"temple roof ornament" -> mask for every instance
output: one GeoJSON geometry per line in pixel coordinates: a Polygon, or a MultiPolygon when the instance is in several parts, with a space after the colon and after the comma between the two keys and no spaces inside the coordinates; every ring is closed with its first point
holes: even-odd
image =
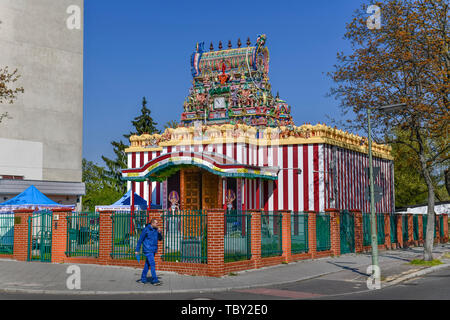
{"type": "MultiPolygon", "coordinates": [[[[175,129],[171,128],[166,129],[163,134],[144,135],[138,136],[135,135],[130,137],[131,146],[124,151],[128,152],[161,151],[163,147],[168,146],[206,144],[239,143],[245,143],[262,146],[314,144],[313,143],[335,145],[347,149],[368,154],[368,148],[367,139],[358,135],[353,134],[322,124],[318,124],[314,126],[310,124],[305,124],[301,126],[256,128],[255,126],[223,124],[224,125],[199,125],[191,127],[179,127],[175,129]]],[[[373,143],[372,148],[374,156],[385,159],[393,160],[391,153],[391,146],[373,143]]]]}
{"type": "Polygon", "coordinates": [[[290,112],[291,108],[285,101],[273,96],[268,76],[269,68],[269,50],[265,47],[266,35],[258,35],[255,46],[250,46],[250,40],[247,41],[247,47],[241,48],[240,38],[238,42],[238,48],[232,48],[231,41],[228,41],[228,49],[223,50],[222,41],[219,42],[219,50],[214,51],[211,43],[210,52],[204,52],[203,43],[197,44],[194,52],[191,57],[191,70],[193,78],[193,86],[184,103],[184,111],[181,117],[181,125],[186,127],[193,126],[196,121],[201,121],[204,125],[221,124],[242,124],[259,127],[273,127],[294,125],[290,112]]]}
{"type": "MultiPolygon", "coordinates": [[[[268,74],[269,70],[269,53],[266,47],[266,35],[258,35],[255,46],[250,46],[250,39],[247,40],[247,47],[242,48],[240,39],[238,39],[237,48],[231,48],[231,41],[228,42],[228,49],[222,50],[222,41],[219,42],[219,50],[215,51],[211,42],[209,53],[204,51],[204,43],[197,43],[195,50],[191,57],[191,68],[193,84],[184,103],[184,109],[179,127],[166,129],[163,134],[143,135],[130,137],[131,146],[125,152],[160,151],[167,146],[225,143],[246,143],[256,145],[287,145],[320,143],[333,145],[368,154],[367,140],[362,137],[327,126],[323,124],[295,126],[290,113],[292,108],[279,97],[279,93],[272,95],[268,74]]],[[[372,143],[373,156],[392,160],[390,146],[372,143]]]]}

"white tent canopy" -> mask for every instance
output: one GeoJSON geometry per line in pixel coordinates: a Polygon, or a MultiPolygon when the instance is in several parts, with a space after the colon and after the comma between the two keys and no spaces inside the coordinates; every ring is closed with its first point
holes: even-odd
{"type": "MultiPolygon", "coordinates": [[[[427,214],[427,205],[422,205],[420,206],[414,206],[406,208],[407,209],[403,208],[396,212],[396,213],[405,214],[427,214]]],[[[435,206],[435,212],[437,215],[442,214],[446,214],[450,213],[450,202],[446,203],[437,203],[435,206]]]]}

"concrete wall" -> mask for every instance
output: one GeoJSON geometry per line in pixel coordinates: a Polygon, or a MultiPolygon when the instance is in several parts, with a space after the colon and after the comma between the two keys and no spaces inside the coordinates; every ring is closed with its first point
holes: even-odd
{"type": "Polygon", "coordinates": [[[42,180],[43,164],[43,142],[36,142],[20,140],[0,138],[0,173],[3,175],[22,176],[26,179],[33,180],[42,180]]]}
{"type": "MultiPolygon", "coordinates": [[[[11,118],[3,121],[0,125],[0,138],[9,139],[0,141],[0,151],[9,153],[15,152],[17,148],[11,145],[11,139],[33,142],[42,144],[42,160],[38,153],[34,159],[36,168],[41,161],[42,167],[41,180],[81,182],[83,99],[83,19],[84,0],[0,0],[0,67],[8,66],[11,71],[17,68],[21,77],[16,85],[24,87],[25,93],[21,94],[13,105],[0,104],[0,113],[8,112],[11,118]],[[67,20],[73,14],[67,13],[67,7],[75,5],[81,9],[81,28],[70,30],[67,26],[67,20]]],[[[22,158],[22,153],[18,153],[16,159],[22,158]]]]}

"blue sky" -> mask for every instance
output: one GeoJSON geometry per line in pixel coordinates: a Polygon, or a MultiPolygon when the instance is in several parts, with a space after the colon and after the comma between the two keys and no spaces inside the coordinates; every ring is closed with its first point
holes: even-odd
{"type": "Polygon", "coordinates": [[[211,40],[217,49],[220,39],[225,47],[230,39],[234,48],[239,37],[244,44],[249,36],[253,45],[258,34],[267,34],[267,44],[270,54],[270,66],[269,75],[274,95],[279,90],[280,97],[292,106],[291,112],[297,126],[307,122],[312,124],[328,122],[326,116],[339,117],[338,102],[326,96],[332,84],[326,73],[331,71],[336,61],[336,52],[349,50],[349,43],[343,39],[346,23],[351,21],[353,13],[364,2],[355,0],[337,1],[328,0],[306,1],[184,1],[134,0],[130,1],[104,0],[86,0],[85,5],[84,31],[85,35],[84,54],[84,110],[83,157],[103,166],[101,155],[113,156],[111,141],[121,139],[123,134],[131,131],[131,120],[140,113],[142,96],[146,96],[154,119],[161,129],[168,120],[179,120],[183,102],[191,85],[190,58],[196,43],[204,41],[208,50],[211,40]]]}

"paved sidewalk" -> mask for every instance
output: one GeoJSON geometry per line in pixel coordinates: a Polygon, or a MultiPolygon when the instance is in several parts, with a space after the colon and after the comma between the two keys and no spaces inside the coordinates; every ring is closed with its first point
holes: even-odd
{"type": "MultiPolygon", "coordinates": [[[[0,291],[9,292],[43,293],[54,294],[123,294],[201,292],[212,292],[261,287],[288,283],[315,278],[326,275],[346,271],[341,274],[346,275],[350,274],[361,279],[367,279],[366,269],[371,263],[371,254],[348,254],[343,256],[301,261],[288,264],[241,272],[219,278],[181,275],[171,272],[158,272],[159,279],[163,282],[163,286],[144,285],[135,281],[140,278],[141,269],[124,267],[78,264],[81,270],[81,290],[67,290],[66,281],[69,276],[66,272],[70,264],[56,264],[32,262],[21,262],[10,260],[0,259],[0,291]]],[[[408,263],[414,259],[422,259],[423,247],[384,251],[379,251],[379,263],[383,282],[382,286],[386,286],[404,278],[427,272],[424,267],[414,266],[408,263]]],[[[436,246],[434,252],[436,258],[440,258],[445,264],[440,267],[450,267],[450,259],[443,259],[442,254],[450,252],[450,243],[436,246]]]]}

